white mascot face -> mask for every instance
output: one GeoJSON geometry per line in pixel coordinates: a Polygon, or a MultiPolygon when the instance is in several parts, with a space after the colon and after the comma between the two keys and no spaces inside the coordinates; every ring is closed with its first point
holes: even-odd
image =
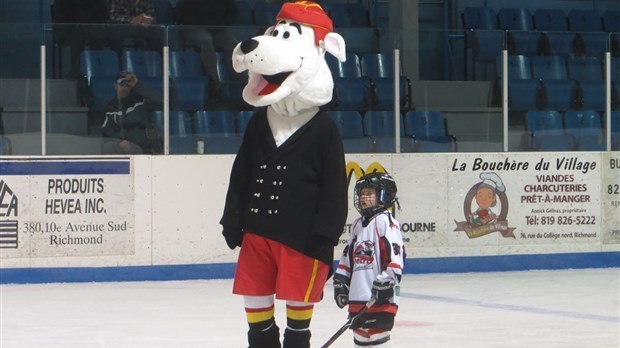
{"type": "Polygon", "coordinates": [[[309,107],[327,104],[332,99],[333,82],[331,74],[324,57],[325,52],[332,54],[341,61],[345,61],[345,44],[343,39],[338,33],[328,32],[322,41],[315,43],[315,33],[312,27],[292,20],[281,19],[273,26],[267,29],[265,34],[246,40],[238,44],[234,50],[232,59],[234,68],[238,73],[248,70],[249,80],[243,91],[243,99],[249,104],[257,107],[278,104],[292,117],[298,112],[309,107]]]}

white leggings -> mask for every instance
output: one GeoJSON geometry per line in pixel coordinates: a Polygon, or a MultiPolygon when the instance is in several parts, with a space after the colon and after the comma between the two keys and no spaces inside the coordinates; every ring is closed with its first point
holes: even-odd
{"type": "MultiPolygon", "coordinates": [[[[261,308],[265,308],[273,306],[275,302],[274,295],[268,295],[266,296],[244,296],[244,303],[246,308],[250,308],[254,309],[261,308]]],[[[285,301],[288,306],[300,307],[310,305],[313,303],[294,301],[285,301]]]]}
{"type": "Polygon", "coordinates": [[[367,348],[371,347],[384,348],[391,348],[392,346],[390,338],[390,331],[386,331],[378,333],[372,334],[368,334],[367,330],[361,329],[355,329],[354,332],[354,348],[367,348]]]}

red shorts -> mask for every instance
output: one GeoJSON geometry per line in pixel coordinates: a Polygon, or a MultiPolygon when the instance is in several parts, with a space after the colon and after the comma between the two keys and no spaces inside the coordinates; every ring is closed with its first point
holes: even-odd
{"type": "Polygon", "coordinates": [[[233,293],[241,295],[260,296],[275,295],[277,299],[315,303],[320,301],[329,270],[328,266],[318,260],[314,259],[275,241],[250,233],[245,232],[234,279],[233,293]]]}

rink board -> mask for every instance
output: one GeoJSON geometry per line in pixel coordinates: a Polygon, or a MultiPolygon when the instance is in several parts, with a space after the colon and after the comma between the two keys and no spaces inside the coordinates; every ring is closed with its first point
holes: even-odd
{"type": "MultiPolygon", "coordinates": [[[[221,235],[220,219],[234,155],[193,155],[188,156],[74,157],[7,157],[0,159],[0,283],[27,282],[204,279],[233,277],[237,252],[227,248],[221,235]]],[[[405,273],[459,272],[606,267],[620,267],[620,152],[583,153],[398,154],[347,154],[347,174],[349,178],[349,212],[344,232],[336,251],[337,256],[348,236],[350,225],[358,214],[352,205],[353,182],[366,172],[386,171],[395,176],[401,209],[394,212],[400,222],[408,256],[405,273]],[[478,192],[492,181],[494,190],[492,207],[480,199],[478,192]],[[489,221],[475,219],[481,209],[493,218],[489,221]]]]}

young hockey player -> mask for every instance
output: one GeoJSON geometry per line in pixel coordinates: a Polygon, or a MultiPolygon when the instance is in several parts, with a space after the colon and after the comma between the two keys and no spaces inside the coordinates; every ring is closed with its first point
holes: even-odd
{"type": "Polygon", "coordinates": [[[377,301],[359,319],[354,321],[351,327],[354,333],[354,347],[376,347],[387,348],[391,347],[390,334],[398,308],[399,286],[405,258],[405,252],[399,223],[388,210],[397,202],[397,188],[394,179],[387,173],[373,173],[362,176],[357,182],[354,189],[354,204],[361,216],[353,222],[351,235],[341,257],[333,282],[335,303],[341,308],[347,305],[350,317],[360,311],[373,296],[377,301]]]}

